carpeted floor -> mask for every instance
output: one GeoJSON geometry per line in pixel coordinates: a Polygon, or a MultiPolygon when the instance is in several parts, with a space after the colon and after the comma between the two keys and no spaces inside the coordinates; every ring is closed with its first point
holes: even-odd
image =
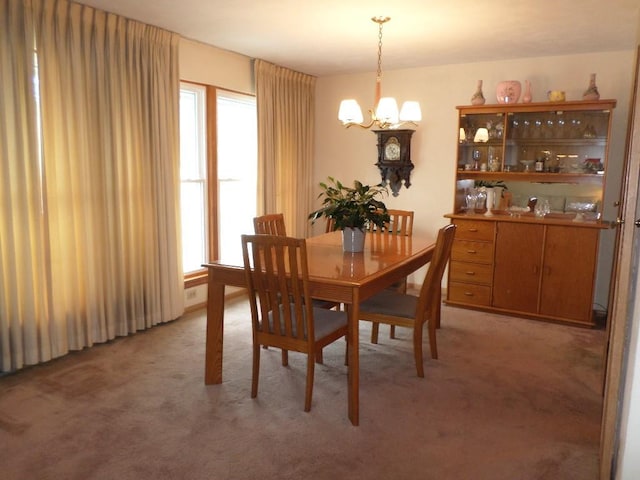
{"type": "Polygon", "coordinates": [[[194,313],[169,324],[0,378],[0,477],[5,480],[276,479],[419,479],[564,480],[597,478],[601,405],[603,332],[443,307],[443,328],[438,332],[439,360],[425,360],[425,379],[417,378],[412,360],[410,331],[400,330],[397,340],[388,339],[388,328],[381,327],[381,344],[371,345],[369,324],[361,322],[361,352],[360,427],[354,427],[348,422],[343,341],[326,348],[324,365],[316,367],[312,412],[303,412],[305,357],[290,353],[290,367],[282,367],[278,350],[263,351],[258,399],[250,399],[251,354],[249,313],[245,300],[237,300],[226,309],[223,385],[205,386],[203,380],[205,312],[194,313]]]}

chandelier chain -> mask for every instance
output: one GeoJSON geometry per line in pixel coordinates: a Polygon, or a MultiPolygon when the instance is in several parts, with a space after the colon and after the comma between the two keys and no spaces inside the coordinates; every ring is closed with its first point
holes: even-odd
{"type": "Polygon", "coordinates": [[[380,80],[382,76],[382,48],[383,26],[383,22],[379,22],[378,47],[378,54],[377,75],[377,79],[380,80]]]}
{"type": "Polygon", "coordinates": [[[389,21],[391,17],[385,16],[376,16],[371,18],[371,20],[378,24],[379,28],[378,39],[378,53],[377,76],[377,81],[380,82],[382,75],[382,46],[383,28],[383,24],[389,21]]]}

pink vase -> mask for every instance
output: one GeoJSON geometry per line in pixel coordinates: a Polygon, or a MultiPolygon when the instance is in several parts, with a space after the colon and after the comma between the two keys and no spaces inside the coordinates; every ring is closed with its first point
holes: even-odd
{"type": "Polygon", "coordinates": [[[478,80],[477,87],[476,91],[471,98],[471,104],[474,105],[482,105],[485,103],[485,99],[483,95],[482,88],[483,81],[482,80],[478,80]]]}
{"type": "Polygon", "coordinates": [[[496,91],[496,95],[498,103],[502,104],[511,103],[517,103],[520,97],[521,93],[521,82],[513,80],[503,81],[498,84],[496,91]]]}
{"type": "Polygon", "coordinates": [[[531,84],[529,80],[525,80],[525,90],[522,98],[522,102],[525,103],[529,103],[532,101],[531,84]]]}

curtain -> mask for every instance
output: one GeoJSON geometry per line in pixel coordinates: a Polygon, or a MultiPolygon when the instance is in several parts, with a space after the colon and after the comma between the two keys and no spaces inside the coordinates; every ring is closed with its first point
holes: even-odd
{"type": "Polygon", "coordinates": [[[0,0],[0,67],[2,83],[0,121],[0,184],[1,188],[0,249],[0,370],[12,371],[177,318],[184,310],[179,217],[179,118],[178,35],[65,0],[0,0]]]}
{"type": "Polygon", "coordinates": [[[312,207],[312,200],[308,194],[311,190],[314,126],[315,85],[316,78],[259,60],[255,60],[254,65],[256,84],[256,96],[258,120],[258,210],[263,213],[284,213],[287,234],[305,238],[309,232],[309,224],[307,217],[312,207]]]}

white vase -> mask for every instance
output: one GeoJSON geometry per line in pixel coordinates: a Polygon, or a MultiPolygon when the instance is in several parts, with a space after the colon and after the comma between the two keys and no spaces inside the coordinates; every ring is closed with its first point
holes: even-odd
{"type": "Polygon", "coordinates": [[[492,209],[494,205],[494,194],[495,196],[494,188],[486,188],[486,211],[484,215],[487,216],[493,216],[492,209]]]}
{"type": "Polygon", "coordinates": [[[365,235],[365,231],[362,229],[349,227],[345,227],[342,231],[343,241],[343,252],[362,252],[364,249],[365,235]]]}

